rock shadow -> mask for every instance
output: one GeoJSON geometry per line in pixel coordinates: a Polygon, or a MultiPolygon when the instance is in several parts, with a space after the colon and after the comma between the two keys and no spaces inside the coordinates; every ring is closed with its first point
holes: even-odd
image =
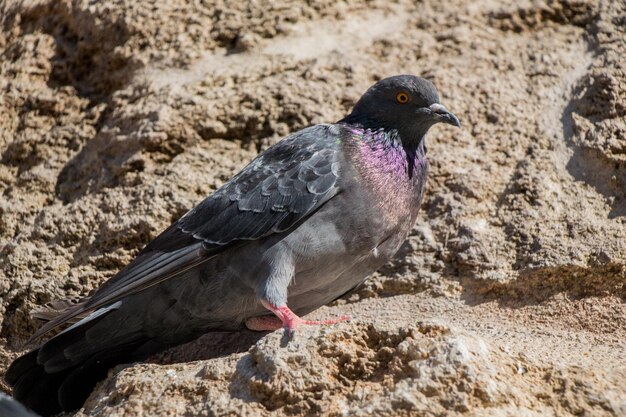
{"type": "Polygon", "coordinates": [[[497,301],[501,307],[514,308],[519,308],[538,305],[561,293],[565,294],[571,299],[580,299],[597,296],[617,296],[626,303],[626,273],[622,265],[609,263],[590,268],[570,265],[566,266],[536,268],[523,271],[518,278],[506,282],[470,279],[462,280],[463,290],[461,298],[467,305],[474,306],[493,301],[497,301]]]}
{"type": "Polygon", "coordinates": [[[228,356],[232,354],[246,352],[258,341],[269,332],[256,332],[244,329],[239,331],[219,331],[206,333],[195,340],[179,346],[174,347],[150,357],[146,362],[159,364],[163,365],[204,360],[228,356]]]}
{"type": "MultiPolygon", "coordinates": [[[[586,182],[606,198],[611,207],[608,217],[613,218],[626,216],[626,162],[612,159],[598,148],[582,145],[578,142],[584,143],[585,139],[576,141],[575,137],[582,134],[577,128],[573,115],[575,113],[587,118],[595,125],[610,116],[608,109],[599,109],[594,104],[606,95],[607,86],[600,80],[585,81],[586,78],[576,87],[573,98],[569,101],[564,110],[561,117],[563,136],[568,147],[573,150],[573,154],[565,167],[576,180],[586,182]],[[575,96],[582,92],[580,98],[575,96]]],[[[597,134],[597,130],[585,132],[587,136],[597,134]]]]}

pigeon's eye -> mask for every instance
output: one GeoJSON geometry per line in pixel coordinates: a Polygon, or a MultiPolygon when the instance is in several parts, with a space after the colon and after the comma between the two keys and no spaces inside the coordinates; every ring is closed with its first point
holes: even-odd
{"type": "Polygon", "coordinates": [[[396,101],[400,104],[404,104],[408,103],[409,99],[409,97],[407,93],[403,92],[399,92],[396,96],[396,101]]]}

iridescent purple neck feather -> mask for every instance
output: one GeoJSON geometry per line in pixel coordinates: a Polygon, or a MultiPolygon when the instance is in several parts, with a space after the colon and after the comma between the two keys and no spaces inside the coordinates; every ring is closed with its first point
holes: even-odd
{"type": "Polygon", "coordinates": [[[355,125],[344,124],[352,134],[352,138],[358,145],[361,160],[368,165],[374,167],[385,173],[393,174],[399,179],[411,180],[426,173],[427,167],[426,149],[423,138],[418,141],[413,140],[403,141],[397,130],[388,130],[380,129],[374,130],[355,125]]]}

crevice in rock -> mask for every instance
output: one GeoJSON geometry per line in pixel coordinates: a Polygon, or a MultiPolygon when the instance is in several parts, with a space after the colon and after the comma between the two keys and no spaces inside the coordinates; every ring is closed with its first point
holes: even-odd
{"type": "Polygon", "coordinates": [[[603,264],[602,254],[598,254],[598,261],[599,265],[586,268],[572,265],[531,269],[523,271],[517,279],[502,282],[493,280],[476,280],[470,279],[464,280],[462,298],[468,305],[476,305],[496,300],[503,306],[509,306],[520,307],[528,305],[537,305],[560,293],[567,294],[568,298],[577,299],[595,296],[607,296],[614,295],[626,301],[626,271],[621,264],[603,264]]]}

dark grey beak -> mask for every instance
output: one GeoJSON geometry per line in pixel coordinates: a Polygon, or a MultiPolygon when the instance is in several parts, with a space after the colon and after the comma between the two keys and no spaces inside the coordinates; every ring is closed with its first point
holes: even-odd
{"type": "Polygon", "coordinates": [[[451,112],[446,109],[446,107],[438,103],[435,103],[428,107],[435,116],[439,119],[438,121],[452,125],[460,128],[460,123],[457,117],[451,112]]]}

